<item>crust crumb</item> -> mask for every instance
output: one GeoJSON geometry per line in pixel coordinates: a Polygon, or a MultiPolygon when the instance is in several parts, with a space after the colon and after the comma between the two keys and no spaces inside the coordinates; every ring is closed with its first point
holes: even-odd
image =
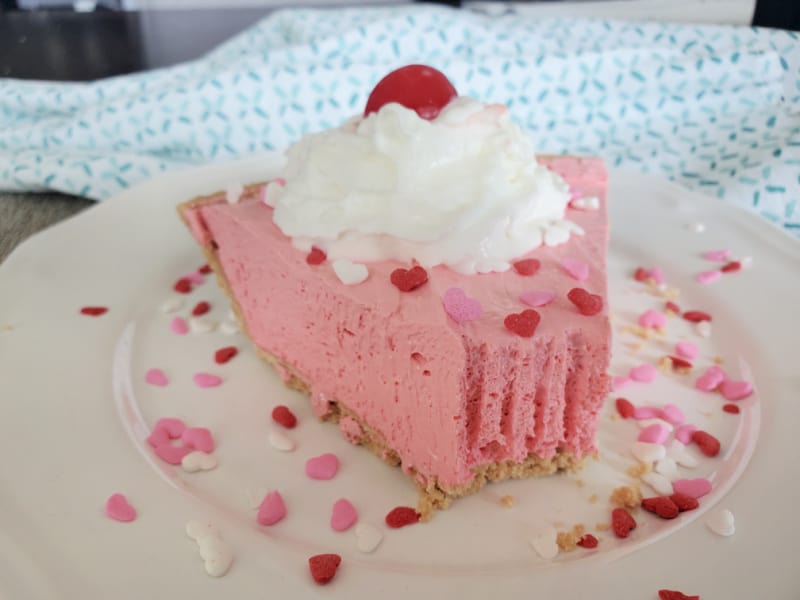
{"type": "Polygon", "coordinates": [[[589,495],[588,502],[592,504],[593,504],[597,502],[599,498],[598,494],[595,493],[590,496],[589,495]]]}
{"type": "Polygon", "coordinates": [[[583,480],[581,479],[576,479],[575,482],[578,488],[583,488],[585,484],[583,480]]]}
{"type": "Polygon", "coordinates": [[[614,489],[609,499],[610,503],[616,506],[628,508],[635,508],[641,505],[642,495],[638,485],[636,484],[627,486],[622,486],[614,489]]]}
{"type": "Polygon", "coordinates": [[[627,474],[632,477],[637,479],[646,474],[652,471],[652,464],[639,462],[635,465],[631,467],[627,470],[627,474]]]}
{"type": "Polygon", "coordinates": [[[607,523],[597,523],[595,526],[596,531],[601,532],[607,531],[610,529],[610,525],[607,523]]]}
{"type": "Polygon", "coordinates": [[[13,331],[14,329],[13,325],[5,324],[1,328],[5,331],[13,331]]]}
{"type": "Polygon", "coordinates": [[[724,362],[723,358],[720,356],[715,356],[714,359],[714,363],[718,365],[722,365],[724,362]]]}
{"type": "Polygon", "coordinates": [[[583,524],[577,524],[573,526],[572,531],[558,532],[556,541],[561,551],[569,552],[574,550],[577,546],[577,543],[584,534],[585,528],[583,524]]]}
{"type": "Polygon", "coordinates": [[[509,495],[505,495],[500,498],[500,502],[503,507],[505,508],[509,508],[513,507],[514,503],[514,499],[513,496],[509,495]]]}

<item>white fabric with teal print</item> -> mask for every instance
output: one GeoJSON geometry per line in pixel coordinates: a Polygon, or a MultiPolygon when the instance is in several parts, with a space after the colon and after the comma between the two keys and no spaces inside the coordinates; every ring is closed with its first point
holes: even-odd
{"type": "Polygon", "coordinates": [[[196,62],[157,71],[82,84],[0,80],[0,188],[8,190],[56,190],[101,200],[158,173],[191,164],[223,160],[286,146],[306,132],[333,127],[362,109],[373,85],[390,70],[407,63],[426,63],[445,71],[461,94],[510,105],[513,117],[529,132],[540,152],[601,155],[612,165],[662,175],[688,187],[751,209],[800,236],[800,36],[790,32],[744,28],[485,16],[461,10],[416,6],[389,8],[277,12],[196,62]]]}

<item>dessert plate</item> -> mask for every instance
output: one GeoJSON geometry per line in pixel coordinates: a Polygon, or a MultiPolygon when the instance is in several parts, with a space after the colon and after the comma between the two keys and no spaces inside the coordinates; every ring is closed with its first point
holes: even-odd
{"type": "Polygon", "coordinates": [[[697,343],[701,352],[691,376],[660,371],[654,384],[631,383],[621,393],[639,405],[678,404],[690,421],[716,434],[724,444],[722,454],[680,474],[685,478],[708,477],[714,485],[699,509],[667,522],[638,510],[636,530],[624,541],[596,527],[609,521],[609,496],[614,487],[631,484],[629,447],[639,433],[636,424],[616,418],[612,398],[603,412],[599,443],[602,457],[579,474],[496,484],[440,513],[428,524],[389,531],[382,520],[394,505],[414,505],[417,491],[398,470],[387,467],[364,450],[349,445],[333,425],[316,423],[303,396],[284,388],[277,375],[259,361],[242,334],[225,330],[177,335],[169,327],[175,315],[187,317],[198,300],[211,303],[206,322],[226,323],[229,314],[225,299],[212,280],[201,282],[185,297],[171,291],[175,279],[197,269],[202,258],[174,211],[176,203],[236,183],[267,179],[281,163],[277,154],[179,172],[148,182],[24,242],[0,268],[0,562],[0,597],[25,599],[260,596],[353,598],[458,597],[657,598],[658,588],[677,589],[706,598],[796,598],[800,588],[793,558],[800,487],[791,467],[800,457],[795,440],[800,417],[795,359],[800,244],[755,216],[650,176],[611,171],[609,275],[615,339],[611,372],[621,375],[642,362],[655,363],[683,339],[697,343]],[[192,474],[157,460],[145,440],[156,419],[177,416],[191,427],[208,427],[216,437],[218,468],[192,474]],[[714,316],[712,336],[701,339],[690,324],[674,316],[663,337],[641,340],[628,328],[645,309],[664,307],[663,292],[630,278],[636,266],[661,266],[670,288],[681,290],[680,306],[705,310],[714,316]],[[195,544],[183,531],[190,519],[214,523],[236,556],[228,575],[217,580],[206,575],[195,544]],[[716,359],[734,378],[754,381],[757,393],[741,402],[738,416],[723,412],[721,397],[693,390],[695,377],[716,359]],[[597,549],[562,552],[554,561],[541,558],[527,542],[550,526],[566,532],[579,523],[602,539],[597,549]],[[340,497],[352,501],[361,519],[383,532],[383,543],[371,554],[358,552],[355,532],[334,533],[328,525],[332,503],[340,497]],[[694,275],[711,267],[701,253],[722,248],[754,259],[752,267],[703,286],[694,275]],[[299,416],[299,426],[286,433],[297,444],[294,452],[280,453],[269,445],[270,410],[285,403],[299,416]],[[344,558],[334,582],[318,588],[308,575],[307,557],[333,551],[344,558]],[[336,452],[342,465],[333,481],[310,481],[302,474],[305,460],[325,452],[336,452]],[[258,526],[255,508],[266,492],[279,489],[289,514],[273,527],[258,526]],[[123,492],[139,513],[134,523],[118,523],[102,514],[107,497],[123,492]],[[721,507],[730,509],[738,521],[735,536],[717,537],[703,523],[721,507]],[[192,380],[199,371],[221,376],[221,386],[201,389],[192,380]],[[240,353],[227,364],[214,363],[214,350],[233,344],[240,353]],[[145,383],[146,371],[161,368],[170,383],[162,387],[145,383]],[[78,314],[82,306],[106,306],[110,310],[97,318],[78,314]],[[176,313],[164,314],[163,304],[176,296],[184,303],[176,313]],[[705,224],[702,234],[690,225],[705,224]]]}

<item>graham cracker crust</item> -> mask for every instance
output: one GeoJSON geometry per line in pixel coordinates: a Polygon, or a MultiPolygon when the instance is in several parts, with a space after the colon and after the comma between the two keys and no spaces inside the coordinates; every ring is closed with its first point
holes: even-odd
{"type": "MultiPolygon", "coordinates": [[[[551,475],[559,471],[577,472],[583,465],[587,456],[580,457],[560,450],[551,458],[544,458],[531,454],[519,463],[509,460],[484,464],[473,469],[474,478],[465,484],[450,486],[422,476],[414,468],[404,469],[418,487],[419,497],[417,508],[422,521],[429,521],[436,510],[446,510],[455,499],[476,493],[489,482],[551,475]]],[[[351,441],[364,447],[391,466],[401,466],[401,460],[397,452],[388,445],[383,436],[338,400],[329,402],[329,412],[320,419],[338,424],[341,419],[347,417],[358,423],[362,433],[359,438],[351,441]]],[[[213,243],[201,244],[205,257],[216,275],[218,284],[228,297],[241,329],[251,340],[241,308],[231,292],[231,288],[217,257],[213,243]]],[[[310,395],[310,387],[297,373],[293,367],[253,344],[257,355],[276,370],[288,388],[310,395]]],[[[188,228],[189,224],[182,211],[205,204],[218,202],[219,195],[225,192],[219,192],[210,195],[196,198],[176,207],[180,216],[188,228]]],[[[246,186],[242,196],[258,192],[264,183],[246,186]]]]}

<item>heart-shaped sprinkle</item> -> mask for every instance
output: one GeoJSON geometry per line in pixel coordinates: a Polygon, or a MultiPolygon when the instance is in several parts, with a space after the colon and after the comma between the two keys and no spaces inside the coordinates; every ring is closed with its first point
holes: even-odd
{"type": "Polygon", "coordinates": [[[268,436],[268,440],[271,446],[275,449],[282,452],[291,452],[295,447],[295,443],[286,435],[279,431],[271,431],[268,436]]]}
{"type": "Polygon", "coordinates": [[[739,261],[732,261],[727,263],[719,269],[723,273],[729,273],[738,272],[742,267],[742,263],[739,261]]]}
{"type": "Polygon", "coordinates": [[[666,456],[666,450],[664,446],[660,444],[636,441],[631,446],[631,452],[638,461],[645,463],[651,463],[660,460],[666,456]]]}
{"type": "Polygon", "coordinates": [[[733,401],[737,401],[746,398],[752,394],[753,390],[752,384],[746,381],[737,381],[727,380],[722,382],[719,388],[721,393],[726,400],[733,401]]]}
{"type": "Polygon", "coordinates": [[[308,459],[305,465],[305,473],[309,478],[317,480],[328,480],[333,478],[337,473],[339,466],[339,461],[336,455],[331,453],[327,453],[319,456],[308,459]]]}
{"type": "Polygon", "coordinates": [[[326,584],[335,577],[337,570],[341,563],[341,557],[337,554],[319,554],[309,558],[308,562],[311,575],[315,582],[321,585],[326,584]]]}
{"type": "Polygon", "coordinates": [[[210,304],[205,301],[201,301],[196,304],[193,308],[191,312],[192,316],[201,316],[209,312],[211,308],[210,304]]]}
{"type": "Polygon", "coordinates": [[[575,543],[580,547],[588,549],[592,549],[598,547],[599,541],[594,535],[590,534],[585,534],[575,543]]]}
{"type": "Polygon", "coordinates": [[[654,489],[656,493],[663,495],[671,494],[673,490],[671,481],[665,476],[659,473],[653,472],[651,471],[641,476],[642,481],[654,489]]]}
{"type": "Polygon", "coordinates": [[[568,292],[567,297],[583,316],[592,316],[598,314],[603,309],[603,300],[601,296],[591,293],[581,288],[573,288],[568,292]]]}
{"type": "Polygon", "coordinates": [[[673,431],[674,427],[672,425],[661,418],[650,418],[648,419],[641,419],[636,421],[637,426],[641,429],[644,429],[651,426],[655,424],[660,426],[664,428],[669,432],[673,431]]]}
{"type": "Polygon", "coordinates": [[[212,454],[196,450],[185,455],[181,461],[182,468],[187,472],[192,473],[202,471],[207,471],[212,470],[218,466],[217,458],[212,454]]]}
{"type": "MultiPolygon", "coordinates": [[[[658,589],[659,600],[700,600],[700,596],[696,595],[688,595],[676,590],[658,589]]],[[[697,232],[702,232],[704,228],[700,230],[697,232]]]]}
{"type": "Polygon", "coordinates": [[[177,292],[183,294],[187,294],[191,292],[193,287],[190,279],[184,277],[177,280],[172,288],[177,292]]]}
{"type": "Polygon", "coordinates": [[[234,346],[229,346],[218,349],[215,353],[214,359],[217,364],[224,364],[230,361],[234,357],[238,354],[238,349],[234,346]]]}
{"type": "Polygon", "coordinates": [[[723,405],[723,411],[727,413],[734,414],[738,414],[740,413],[740,409],[738,405],[734,404],[727,404],[723,405]]]}
{"type": "Polygon", "coordinates": [[[688,359],[694,359],[698,356],[699,352],[698,347],[694,343],[687,341],[683,341],[676,344],[675,349],[676,354],[688,359]]]}
{"type": "Polygon", "coordinates": [[[390,276],[390,282],[402,292],[409,292],[414,290],[421,286],[428,281],[428,272],[422,267],[417,265],[409,269],[398,268],[393,271],[390,276]]]}
{"type": "Polygon", "coordinates": [[[151,368],[146,372],[145,376],[145,380],[148,384],[157,386],[162,387],[167,386],[169,382],[166,376],[162,370],[157,368],[151,368]]]}
{"type": "Polygon", "coordinates": [[[623,508],[615,508],[612,512],[612,529],[615,535],[620,538],[627,538],[630,532],[631,531],[636,528],[636,522],[629,512],[623,508]]]}
{"type": "Polygon", "coordinates": [[[512,263],[512,267],[519,275],[526,276],[531,276],[538,272],[541,266],[541,264],[539,260],[532,258],[515,261],[512,263]]]}
{"type": "Polygon", "coordinates": [[[211,274],[213,270],[212,268],[209,264],[205,264],[198,268],[198,273],[205,275],[211,274]]]}
{"type": "Polygon", "coordinates": [[[641,505],[643,509],[655,514],[663,519],[667,519],[667,520],[676,518],[680,512],[678,507],[669,496],[658,496],[660,497],[655,497],[643,499],[641,505]]]}
{"type": "Polygon", "coordinates": [[[332,262],[333,270],[341,282],[345,285],[356,285],[361,283],[367,279],[369,275],[366,265],[354,263],[346,259],[338,259],[332,262]]]}
{"type": "Polygon", "coordinates": [[[555,298],[555,292],[534,290],[525,292],[520,295],[520,301],[527,305],[535,308],[547,305],[555,298]]]}
{"type": "Polygon", "coordinates": [[[665,314],[659,311],[651,309],[644,312],[638,319],[638,324],[643,327],[649,328],[660,329],[666,326],[667,322],[667,318],[665,314]]]}
{"type": "Polygon", "coordinates": [[[650,419],[661,419],[661,409],[655,407],[647,406],[643,406],[641,407],[636,407],[634,413],[633,418],[637,420],[650,419]]]}
{"type": "Polygon", "coordinates": [[[654,466],[655,472],[670,480],[677,475],[677,464],[675,460],[669,456],[666,457],[656,462],[654,466]]]}
{"type": "Polygon", "coordinates": [[[209,576],[220,577],[227,573],[233,561],[233,552],[229,545],[223,541],[218,531],[213,525],[200,523],[196,521],[191,521],[186,524],[186,534],[197,543],[200,556],[204,561],[204,567],[209,576]]]}
{"type": "Polygon", "coordinates": [[[638,382],[647,383],[653,382],[655,379],[658,371],[654,365],[646,363],[633,368],[629,371],[629,377],[633,380],[638,382]]]}
{"type": "Polygon", "coordinates": [[[291,429],[295,427],[297,423],[297,418],[287,406],[283,405],[278,405],[272,410],[271,417],[277,423],[288,429],[291,429]]]}
{"type": "Polygon", "coordinates": [[[391,528],[399,528],[419,522],[421,516],[414,508],[403,506],[398,506],[393,509],[386,515],[385,520],[386,524],[391,528]]]}
{"type": "Polygon", "coordinates": [[[670,431],[664,426],[660,424],[653,424],[641,430],[637,438],[638,442],[644,442],[654,444],[662,444],[667,441],[670,431]]]}
{"type": "Polygon", "coordinates": [[[594,196],[584,197],[576,198],[570,201],[569,206],[572,209],[588,211],[598,210],[600,205],[600,201],[598,197],[594,196]]]}
{"type": "Polygon", "coordinates": [[[192,451],[192,448],[185,446],[173,446],[169,444],[163,444],[155,447],[154,450],[155,454],[162,460],[167,463],[173,465],[177,465],[181,464],[184,457],[192,451]]]}
{"type": "Polygon", "coordinates": [[[683,318],[686,320],[694,323],[704,321],[710,321],[712,320],[711,316],[707,313],[702,311],[696,310],[687,311],[683,314],[683,318]]]}
{"type": "Polygon", "coordinates": [[[664,420],[673,425],[679,425],[685,421],[685,416],[682,410],[677,405],[671,404],[666,404],[662,409],[661,416],[664,420]]]}
{"type": "Polygon", "coordinates": [[[709,338],[711,335],[711,321],[703,321],[695,323],[694,327],[695,331],[700,337],[705,338],[709,338]]]}
{"type": "Polygon", "coordinates": [[[197,427],[185,429],[181,435],[181,441],[192,449],[207,453],[212,453],[215,449],[215,443],[212,434],[207,428],[197,427]]]}
{"type": "Polygon", "coordinates": [[[226,320],[221,323],[219,327],[219,331],[224,334],[229,335],[237,334],[240,330],[238,323],[234,320],[226,320]]]}
{"type": "Polygon", "coordinates": [[[172,296],[163,303],[161,307],[161,311],[166,314],[173,313],[182,308],[184,304],[183,300],[181,298],[172,296]]]}
{"type": "Polygon", "coordinates": [[[714,390],[727,379],[725,372],[718,365],[712,365],[696,380],[695,387],[700,390],[709,392],[714,390]]]}
{"type": "Polygon", "coordinates": [[[465,322],[472,321],[479,319],[482,314],[483,310],[480,302],[472,298],[469,298],[463,290],[459,288],[449,288],[443,295],[442,300],[445,311],[451,319],[460,324],[465,322]]]}
{"type": "Polygon", "coordinates": [[[194,271],[184,275],[183,279],[188,280],[191,284],[202,285],[205,281],[205,277],[200,271],[194,271]]]}
{"type": "Polygon", "coordinates": [[[543,558],[549,560],[555,558],[559,552],[559,547],[557,543],[557,530],[553,527],[548,527],[537,533],[534,537],[529,540],[531,547],[543,558]]]}
{"type": "Polygon", "coordinates": [[[679,509],[682,512],[694,510],[699,507],[699,503],[697,499],[682,493],[676,492],[669,496],[679,509]]]}
{"type": "Polygon", "coordinates": [[[177,316],[172,319],[170,325],[170,329],[176,334],[181,335],[185,335],[189,330],[188,326],[186,322],[182,317],[177,316]]]}
{"type": "Polygon", "coordinates": [[[327,259],[326,253],[322,250],[316,247],[312,247],[306,258],[306,263],[313,266],[321,264],[327,259]]]}
{"type": "Polygon", "coordinates": [[[96,306],[85,306],[80,309],[80,314],[96,317],[104,314],[108,311],[108,307],[96,306]]]}
{"type": "Polygon", "coordinates": [[[281,495],[278,491],[274,491],[267,494],[264,498],[259,507],[257,515],[257,522],[262,525],[269,526],[276,524],[286,516],[287,512],[285,504],[281,495]]]}
{"type": "Polygon", "coordinates": [[[673,488],[675,492],[687,495],[693,498],[698,499],[708,494],[712,489],[712,485],[710,481],[704,478],[698,478],[696,479],[680,479],[673,482],[673,488]]]}
{"type": "Polygon", "coordinates": [[[147,439],[148,443],[153,447],[169,442],[171,440],[180,438],[186,428],[184,422],[175,418],[161,418],[156,422],[150,435],[147,439]]]}
{"type": "Polygon", "coordinates": [[[728,249],[718,250],[708,251],[703,254],[703,257],[707,260],[713,262],[724,262],[728,260],[731,255],[731,251],[728,249]]]}
{"type": "Polygon", "coordinates": [[[686,449],[685,445],[679,440],[675,439],[670,444],[668,451],[668,456],[681,466],[688,468],[694,468],[698,466],[698,461],[686,449]]]}
{"type": "Polygon", "coordinates": [[[192,333],[209,333],[215,330],[218,324],[216,320],[206,318],[192,317],[189,321],[189,328],[192,333]]]}
{"type": "Polygon", "coordinates": [[[193,379],[196,385],[202,388],[206,388],[219,386],[222,382],[222,379],[218,376],[208,373],[199,372],[193,375],[193,379]]]}
{"type": "Polygon", "coordinates": [[[667,301],[665,304],[665,312],[669,315],[677,315],[681,313],[681,310],[679,305],[672,301],[667,301]]]}
{"type": "Polygon", "coordinates": [[[723,274],[718,270],[712,270],[710,271],[705,271],[697,274],[696,279],[699,283],[704,284],[709,284],[714,282],[718,280],[723,274]]]}
{"type": "Polygon", "coordinates": [[[674,435],[675,439],[681,443],[685,445],[689,444],[692,438],[692,434],[698,429],[695,425],[691,424],[685,424],[676,428],[674,435]]]}
{"type": "Polygon", "coordinates": [[[330,525],[333,530],[339,532],[348,530],[355,524],[358,519],[358,514],[354,506],[347,499],[339,499],[334,503],[330,520],[330,525]]]}
{"type": "Polygon", "coordinates": [[[631,402],[624,398],[621,397],[616,399],[615,404],[616,409],[619,414],[623,419],[627,419],[633,417],[635,412],[635,407],[631,402]]]}
{"type": "Polygon", "coordinates": [[[588,264],[579,260],[571,258],[565,258],[561,260],[561,265],[565,272],[577,281],[584,281],[588,279],[589,275],[589,268],[588,264]]]}
{"type": "Polygon", "coordinates": [[[735,522],[733,513],[729,510],[725,509],[720,509],[712,512],[706,520],[706,525],[708,529],[719,536],[728,537],[734,535],[735,531],[735,522]]]}
{"type": "Polygon", "coordinates": [[[105,507],[105,514],[112,519],[121,522],[130,522],[136,519],[137,515],[135,508],[131,505],[123,494],[115,493],[107,499],[105,507]]]}
{"type": "Polygon", "coordinates": [[[505,317],[504,322],[505,327],[511,332],[521,337],[528,338],[532,337],[539,323],[541,318],[538,312],[533,309],[527,309],[519,313],[512,313],[505,317]]]}
{"type": "Polygon", "coordinates": [[[356,546],[359,551],[363,553],[370,553],[377,549],[383,538],[383,533],[376,527],[368,523],[360,522],[355,526],[356,546]]]}
{"type": "Polygon", "coordinates": [[[629,377],[625,375],[620,376],[614,376],[612,379],[612,390],[616,391],[621,389],[628,385],[631,381],[629,377]]]}
{"type": "Polygon", "coordinates": [[[705,456],[714,457],[719,454],[721,445],[718,439],[706,431],[700,430],[692,431],[691,440],[698,445],[698,446],[705,456]]]}

